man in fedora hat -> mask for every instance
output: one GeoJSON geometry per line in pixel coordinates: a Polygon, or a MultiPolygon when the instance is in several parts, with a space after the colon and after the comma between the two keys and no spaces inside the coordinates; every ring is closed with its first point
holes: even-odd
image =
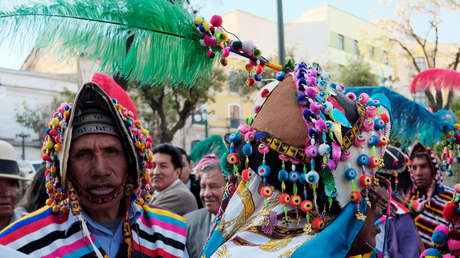
{"type": "Polygon", "coordinates": [[[18,196],[19,190],[19,181],[29,180],[19,175],[19,169],[18,164],[16,160],[16,154],[13,146],[5,141],[0,141],[0,212],[0,229],[2,229],[12,222],[20,218],[22,214],[15,212],[16,201],[18,196]]]}
{"type": "Polygon", "coordinates": [[[73,104],[64,103],[54,115],[46,130],[47,135],[42,150],[43,158],[46,162],[46,186],[49,196],[46,206],[5,228],[0,234],[0,244],[33,256],[65,257],[181,257],[185,255],[186,227],[185,220],[181,217],[165,210],[149,207],[147,203],[151,198],[148,185],[150,173],[150,169],[154,167],[151,150],[152,140],[132,111],[123,107],[130,100],[121,88],[117,91],[112,90],[119,87],[110,77],[98,73],[91,82],[84,84],[79,91],[73,104]],[[118,92],[121,96],[108,95],[106,92],[118,92]],[[141,196],[141,192],[146,192],[145,201],[141,196]]]}

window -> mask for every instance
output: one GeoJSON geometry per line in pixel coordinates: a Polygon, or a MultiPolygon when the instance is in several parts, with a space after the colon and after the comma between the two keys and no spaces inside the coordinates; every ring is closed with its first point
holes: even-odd
{"type": "Polygon", "coordinates": [[[338,34],[338,48],[342,50],[344,50],[344,36],[340,34],[338,34]]]}
{"type": "Polygon", "coordinates": [[[359,44],[358,40],[354,40],[353,43],[354,50],[354,54],[359,55],[359,44]]]}
{"type": "Polygon", "coordinates": [[[230,128],[238,128],[238,125],[239,127],[241,121],[241,117],[240,106],[236,104],[229,104],[229,124],[230,128]]]}
{"type": "Polygon", "coordinates": [[[231,92],[238,93],[238,88],[243,86],[245,85],[241,85],[240,82],[239,78],[241,78],[241,76],[239,72],[237,71],[231,70],[228,72],[228,76],[229,90],[231,92]]]}
{"type": "Polygon", "coordinates": [[[374,55],[374,47],[370,47],[369,52],[369,58],[372,59],[373,59],[374,55]]]}
{"type": "Polygon", "coordinates": [[[426,66],[425,58],[423,57],[417,57],[416,56],[415,61],[417,65],[420,69],[420,71],[423,71],[427,69],[427,64],[426,66]]]}
{"type": "Polygon", "coordinates": [[[389,60],[388,53],[387,51],[383,50],[383,60],[384,64],[388,65],[389,64],[389,60]]]}

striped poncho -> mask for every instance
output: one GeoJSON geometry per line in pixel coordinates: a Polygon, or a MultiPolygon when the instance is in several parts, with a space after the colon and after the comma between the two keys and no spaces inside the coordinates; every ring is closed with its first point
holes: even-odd
{"type": "Polygon", "coordinates": [[[426,202],[424,204],[423,211],[414,218],[414,222],[417,228],[417,230],[425,247],[432,247],[431,238],[432,234],[436,226],[443,224],[444,225],[448,224],[443,217],[443,209],[446,203],[452,200],[453,194],[453,189],[443,185],[437,185],[435,192],[431,198],[429,202],[424,200],[423,198],[417,199],[420,203],[426,202]]]}
{"type": "MultiPolygon", "coordinates": [[[[4,245],[24,253],[36,257],[96,257],[95,253],[91,244],[87,237],[83,233],[80,221],[71,213],[57,215],[53,213],[51,207],[46,206],[31,214],[26,216],[7,227],[0,234],[0,245],[4,245]]],[[[186,240],[186,224],[183,218],[173,213],[161,209],[148,207],[147,205],[139,206],[135,205],[136,208],[140,214],[131,225],[133,237],[134,250],[133,257],[183,257],[186,240]]],[[[106,253],[101,247],[92,234],[90,234],[91,239],[103,255],[107,257],[106,253]]],[[[123,255],[126,250],[122,245],[119,250],[118,256],[123,255]]]]}

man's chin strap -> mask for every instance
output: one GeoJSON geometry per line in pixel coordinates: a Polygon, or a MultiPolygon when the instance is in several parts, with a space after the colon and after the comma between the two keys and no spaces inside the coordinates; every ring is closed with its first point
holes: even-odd
{"type": "Polygon", "coordinates": [[[117,198],[122,194],[123,194],[127,184],[127,180],[124,180],[124,183],[120,185],[111,193],[105,195],[99,196],[95,196],[88,192],[84,190],[82,186],[77,183],[76,180],[74,180],[69,176],[68,180],[74,185],[77,192],[80,197],[85,197],[90,201],[93,203],[98,204],[102,204],[113,200],[117,198]]]}

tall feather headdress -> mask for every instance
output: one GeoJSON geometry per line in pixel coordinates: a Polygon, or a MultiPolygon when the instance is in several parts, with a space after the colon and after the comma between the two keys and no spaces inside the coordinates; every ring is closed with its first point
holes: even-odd
{"type": "Polygon", "coordinates": [[[8,40],[23,45],[31,40],[31,35],[39,35],[34,39],[35,47],[44,48],[53,48],[63,57],[72,56],[75,52],[82,53],[99,62],[101,70],[106,70],[114,73],[119,71],[122,76],[132,78],[147,83],[168,83],[174,85],[183,84],[190,85],[202,74],[210,71],[212,60],[206,57],[206,49],[200,46],[198,34],[190,13],[178,4],[173,4],[165,0],[101,0],[97,1],[79,0],[52,0],[48,1],[30,0],[25,0],[22,5],[13,6],[15,2],[0,10],[0,41],[8,40]]]}

